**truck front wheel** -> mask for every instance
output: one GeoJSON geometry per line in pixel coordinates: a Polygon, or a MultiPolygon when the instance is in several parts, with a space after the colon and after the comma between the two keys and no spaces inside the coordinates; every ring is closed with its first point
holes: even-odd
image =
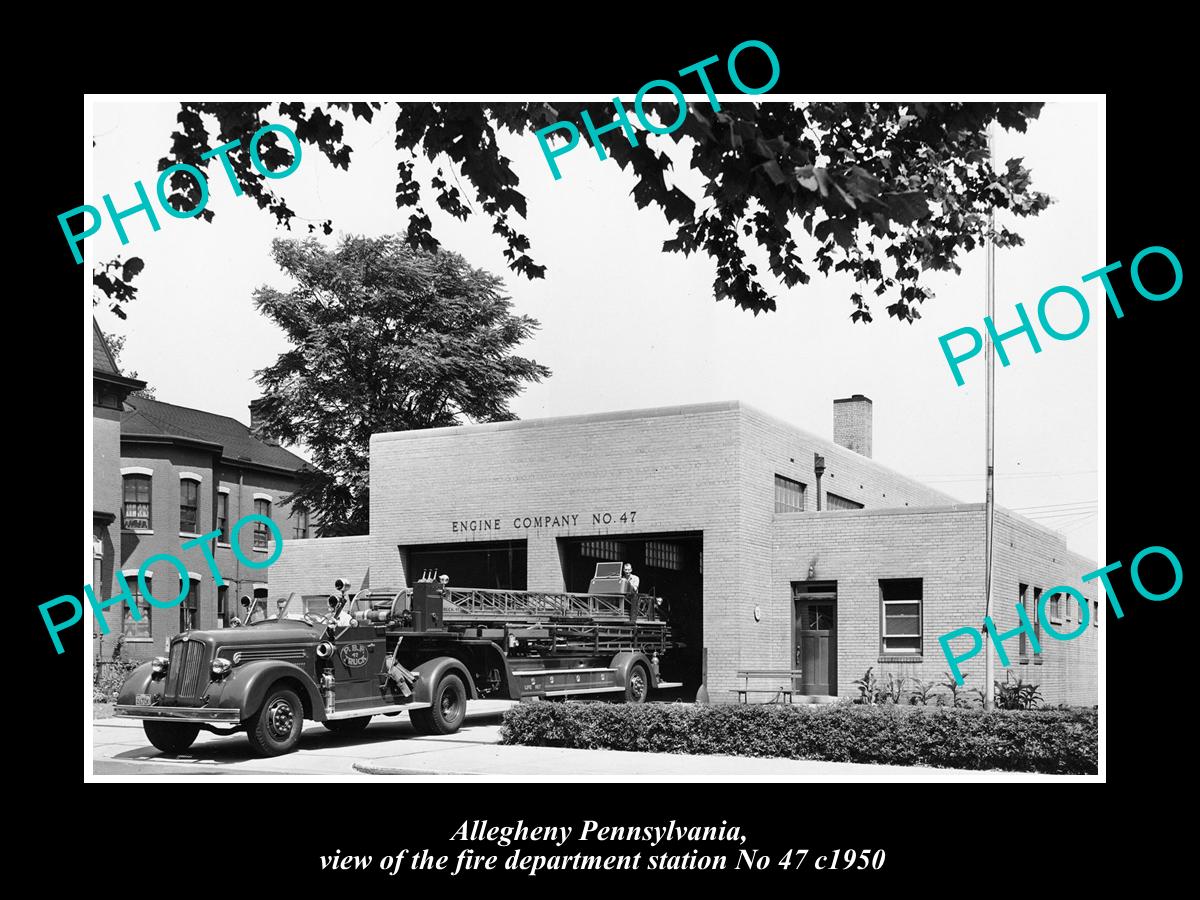
{"type": "Polygon", "coordinates": [[[259,708],[247,721],[246,728],[249,741],[256,752],[263,756],[278,756],[292,751],[298,742],[303,727],[304,713],[300,699],[292,689],[284,687],[275,687],[268,692],[264,701],[259,708]]]}
{"type": "Polygon", "coordinates": [[[147,738],[153,746],[162,752],[176,754],[184,752],[192,745],[200,730],[198,725],[182,723],[173,723],[145,720],[143,724],[147,738]]]}
{"type": "Polygon", "coordinates": [[[447,674],[438,683],[433,693],[430,709],[415,710],[410,713],[410,720],[418,733],[447,735],[457,731],[465,718],[466,704],[466,688],[461,678],[455,674],[447,674]]]}

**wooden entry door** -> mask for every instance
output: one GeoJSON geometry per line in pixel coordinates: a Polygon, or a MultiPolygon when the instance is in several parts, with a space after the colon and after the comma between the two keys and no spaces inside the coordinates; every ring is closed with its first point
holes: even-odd
{"type": "Polygon", "coordinates": [[[795,668],[803,673],[795,686],[799,693],[810,695],[837,695],[836,587],[797,585],[795,592],[795,629],[794,648],[795,668]]]}

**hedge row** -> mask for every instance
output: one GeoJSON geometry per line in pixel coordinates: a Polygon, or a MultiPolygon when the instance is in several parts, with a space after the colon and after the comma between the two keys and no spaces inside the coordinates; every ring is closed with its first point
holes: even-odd
{"type": "Polygon", "coordinates": [[[569,748],[774,757],[864,763],[1080,774],[1096,774],[1098,746],[1097,713],[1094,708],[1063,708],[1023,711],[993,711],[930,707],[833,705],[815,706],[651,704],[561,703],[540,702],[516,705],[504,714],[501,743],[569,748]]]}

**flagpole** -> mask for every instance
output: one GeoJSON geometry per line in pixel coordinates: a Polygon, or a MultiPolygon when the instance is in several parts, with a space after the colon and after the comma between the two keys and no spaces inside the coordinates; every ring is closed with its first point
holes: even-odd
{"type": "MultiPolygon", "coordinates": [[[[990,330],[985,328],[984,349],[985,358],[986,488],[985,515],[985,615],[990,618],[993,612],[994,482],[994,426],[995,404],[994,361],[990,330]]],[[[991,235],[994,228],[994,207],[989,209],[988,232],[985,242],[986,276],[985,307],[989,320],[994,320],[995,298],[995,265],[994,242],[991,235]]],[[[983,646],[985,658],[984,710],[994,709],[994,665],[989,632],[985,627],[983,635],[983,646]]],[[[989,162],[992,155],[992,136],[990,125],[987,138],[989,162]]]]}

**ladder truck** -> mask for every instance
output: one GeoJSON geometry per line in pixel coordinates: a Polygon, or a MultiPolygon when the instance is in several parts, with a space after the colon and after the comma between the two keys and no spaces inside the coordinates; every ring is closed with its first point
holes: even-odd
{"type": "Polygon", "coordinates": [[[361,731],[375,715],[393,716],[406,711],[418,734],[451,734],[462,725],[469,699],[549,700],[591,696],[642,704],[653,692],[681,686],[661,679],[659,662],[674,644],[658,598],[632,590],[619,562],[601,562],[586,593],[497,590],[451,587],[446,576],[426,571],[411,589],[393,590],[373,588],[348,595],[339,580],[326,612],[307,610],[293,593],[273,617],[264,616],[237,628],[185,632],[172,639],[167,657],[160,657],[132,672],[118,699],[115,715],[142,719],[150,743],[167,753],[186,751],[202,728],[222,735],[244,731],[258,754],[272,756],[295,750],[305,720],[317,721],[338,734],[361,731]]]}

